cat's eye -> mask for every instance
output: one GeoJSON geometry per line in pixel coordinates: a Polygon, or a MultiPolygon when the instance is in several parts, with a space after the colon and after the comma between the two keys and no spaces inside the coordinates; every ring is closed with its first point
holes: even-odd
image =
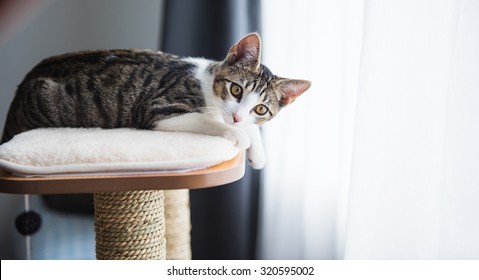
{"type": "Polygon", "coordinates": [[[254,107],[254,109],[255,113],[259,115],[264,115],[270,110],[264,105],[261,104],[254,107]]]}
{"type": "Polygon", "coordinates": [[[243,88],[239,85],[235,83],[232,83],[230,88],[230,92],[234,97],[239,98],[240,98],[243,92],[243,88]]]}

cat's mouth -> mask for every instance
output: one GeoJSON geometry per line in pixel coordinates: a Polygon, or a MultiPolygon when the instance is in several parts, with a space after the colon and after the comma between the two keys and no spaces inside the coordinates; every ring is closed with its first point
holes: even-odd
{"type": "MultiPolygon", "coordinates": [[[[227,123],[231,125],[234,125],[238,122],[235,122],[235,119],[234,115],[236,115],[235,113],[231,114],[232,113],[227,113],[223,112],[222,117],[225,123],[227,123]]],[[[237,121],[238,119],[238,118],[236,119],[237,121]]]]}
{"type": "Polygon", "coordinates": [[[244,123],[244,121],[242,117],[237,113],[233,113],[230,115],[226,116],[225,121],[229,124],[235,126],[242,126],[244,123]]]}
{"type": "Polygon", "coordinates": [[[224,119],[225,122],[231,125],[235,125],[238,124],[238,123],[234,121],[234,119],[230,116],[226,117],[224,119]]]}
{"type": "Polygon", "coordinates": [[[245,120],[240,118],[241,119],[236,118],[236,120],[232,115],[227,118],[225,118],[225,122],[230,125],[239,128],[246,128],[251,125],[251,123],[245,120]]]}

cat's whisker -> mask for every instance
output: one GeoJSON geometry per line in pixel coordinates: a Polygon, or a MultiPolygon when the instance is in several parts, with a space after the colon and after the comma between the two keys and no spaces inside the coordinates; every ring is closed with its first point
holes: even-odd
{"type": "Polygon", "coordinates": [[[216,105],[220,105],[218,106],[223,107],[223,104],[219,101],[208,97],[204,97],[205,101],[210,101],[212,103],[216,105]]]}
{"type": "Polygon", "coordinates": [[[225,111],[220,108],[203,107],[200,107],[202,108],[198,108],[204,113],[219,113],[217,112],[225,113],[223,112],[225,111]]]}
{"type": "Polygon", "coordinates": [[[223,107],[217,108],[219,107],[204,106],[199,109],[203,110],[203,113],[208,114],[213,114],[219,112],[221,112],[221,115],[225,118],[227,118],[232,115],[232,114],[228,108],[223,107]]]}
{"type": "Polygon", "coordinates": [[[204,109],[216,111],[220,111],[224,109],[222,108],[207,106],[203,106],[205,107],[199,107],[199,109],[204,109]]]}
{"type": "Polygon", "coordinates": [[[207,108],[210,110],[222,111],[223,118],[224,117],[228,117],[232,115],[233,113],[219,101],[208,97],[204,97],[205,101],[209,101],[215,105],[218,105],[218,107],[214,107],[208,106],[203,107],[203,108],[207,108]]]}

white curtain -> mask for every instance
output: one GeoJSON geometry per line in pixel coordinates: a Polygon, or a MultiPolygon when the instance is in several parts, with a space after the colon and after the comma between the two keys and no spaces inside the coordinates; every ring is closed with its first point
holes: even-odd
{"type": "Polygon", "coordinates": [[[308,0],[283,1],[263,0],[263,60],[276,74],[289,77],[309,79],[313,82],[312,88],[263,128],[268,157],[261,198],[262,208],[260,222],[259,257],[268,259],[479,259],[479,0],[332,0],[328,1],[308,0]]]}

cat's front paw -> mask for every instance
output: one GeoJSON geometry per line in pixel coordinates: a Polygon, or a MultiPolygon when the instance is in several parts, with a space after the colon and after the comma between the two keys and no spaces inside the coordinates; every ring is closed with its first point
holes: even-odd
{"type": "Polygon", "coordinates": [[[248,150],[248,161],[251,167],[255,169],[263,169],[266,163],[266,156],[263,149],[259,149],[252,146],[248,150]]]}
{"type": "Polygon", "coordinates": [[[231,128],[229,129],[224,132],[223,137],[229,140],[234,143],[237,148],[241,149],[245,149],[249,148],[251,144],[250,139],[247,133],[240,129],[236,128],[231,128]]]}

